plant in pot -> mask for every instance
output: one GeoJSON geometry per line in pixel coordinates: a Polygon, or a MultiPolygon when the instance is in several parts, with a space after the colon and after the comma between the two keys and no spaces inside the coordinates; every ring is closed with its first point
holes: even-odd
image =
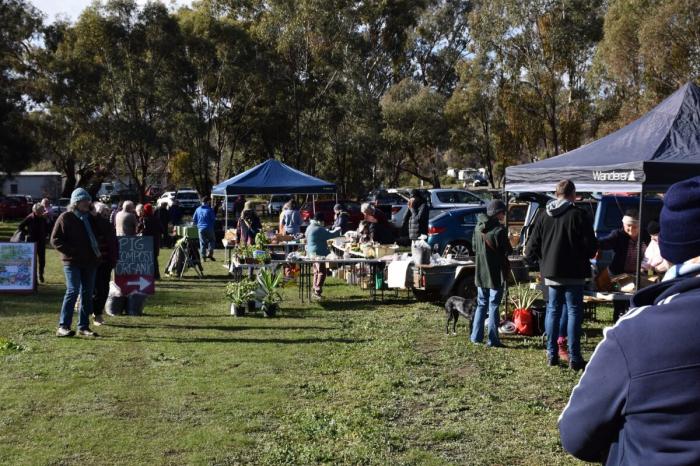
{"type": "Polygon", "coordinates": [[[245,315],[245,310],[248,303],[253,297],[258,283],[249,279],[243,279],[236,282],[230,282],[226,287],[225,293],[226,297],[231,303],[231,315],[238,317],[245,315]]]}
{"type": "Polygon", "coordinates": [[[530,289],[529,285],[525,284],[520,284],[510,288],[509,293],[509,302],[514,306],[513,319],[518,334],[530,336],[534,335],[534,327],[533,316],[531,310],[533,303],[539,298],[540,294],[539,290],[535,289],[530,289]]]}
{"type": "Polygon", "coordinates": [[[278,290],[282,285],[282,274],[279,272],[273,272],[266,268],[260,270],[257,279],[258,285],[263,294],[261,301],[262,305],[262,309],[266,317],[274,317],[278,310],[282,297],[278,290]]]}

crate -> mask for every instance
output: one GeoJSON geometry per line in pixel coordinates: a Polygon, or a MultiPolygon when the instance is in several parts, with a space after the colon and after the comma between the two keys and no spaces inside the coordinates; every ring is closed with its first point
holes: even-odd
{"type": "Polygon", "coordinates": [[[198,239],[199,235],[198,230],[196,226],[176,226],[176,234],[181,237],[189,239],[198,239]]]}

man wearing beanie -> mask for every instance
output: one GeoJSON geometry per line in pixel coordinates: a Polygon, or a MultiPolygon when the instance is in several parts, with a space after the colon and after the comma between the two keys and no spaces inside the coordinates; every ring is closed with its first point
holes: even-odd
{"type": "Polygon", "coordinates": [[[78,325],[78,335],[91,337],[98,336],[89,329],[89,315],[93,313],[93,296],[96,272],[99,260],[101,255],[97,238],[97,224],[90,213],[92,198],[82,187],[73,191],[67,211],[61,214],[57,220],[51,235],[51,244],[61,255],[66,283],[66,290],[60,315],[59,326],[56,335],[60,337],[68,337],[76,334],[71,328],[74,308],[79,295],[80,297],[80,307],[78,325]]]}
{"type": "Polygon", "coordinates": [[[604,330],[604,338],[596,349],[581,379],[559,419],[559,428],[563,447],[579,459],[610,464],[690,465],[700,463],[700,276],[700,176],[673,185],[666,194],[660,220],[659,244],[661,255],[673,264],[662,283],[641,290],[633,296],[631,310],[612,327],[604,330]]]}
{"type": "Polygon", "coordinates": [[[501,200],[493,200],[488,204],[486,215],[479,214],[473,235],[472,242],[475,258],[475,284],[477,288],[477,305],[473,320],[471,338],[472,343],[481,343],[484,336],[484,325],[488,309],[488,347],[503,347],[498,334],[498,327],[500,319],[499,307],[509,271],[508,262],[508,256],[512,251],[505,228],[501,222],[505,219],[506,206],[501,200]]]}
{"type": "Polygon", "coordinates": [[[590,260],[596,253],[597,245],[591,220],[585,212],[574,204],[576,192],[574,183],[569,180],[561,180],[556,187],[556,199],[547,204],[546,211],[533,226],[526,249],[529,262],[539,262],[541,274],[549,290],[545,322],[547,338],[547,365],[556,367],[559,362],[559,352],[558,341],[561,316],[565,306],[567,311],[568,356],[570,369],[581,370],[585,365],[580,349],[580,339],[583,316],[583,290],[586,279],[590,277],[591,267],[590,260]]]}

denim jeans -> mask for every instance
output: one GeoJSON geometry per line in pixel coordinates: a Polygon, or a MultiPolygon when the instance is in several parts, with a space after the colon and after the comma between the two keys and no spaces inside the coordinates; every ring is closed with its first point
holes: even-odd
{"type": "Polygon", "coordinates": [[[568,345],[569,358],[571,362],[581,362],[583,359],[580,349],[580,343],[581,329],[583,318],[583,285],[569,285],[565,286],[549,286],[549,296],[545,324],[547,336],[547,353],[549,358],[556,358],[558,354],[557,338],[559,337],[562,314],[565,308],[566,310],[568,345]]]}
{"type": "Polygon", "coordinates": [[[498,326],[500,318],[498,310],[503,293],[503,288],[493,289],[478,287],[477,305],[474,316],[471,337],[471,341],[475,343],[479,343],[483,341],[484,333],[484,323],[486,319],[486,310],[488,304],[488,316],[489,320],[488,343],[489,346],[496,346],[501,344],[498,333],[498,326]]]}
{"type": "Polygon", "coordinates": [[[78,325],[78,330],[89,329],[89,316],[93,311],[93,295],[96,272],[96,267],[83,267],[71,265],[64,265],[64,273],[66,281],[66,291],[63,302],[59,322],[59,326],[69,329],[71,328],[74,309],[78,296],[80,296],[81,303],[80,307],[78,325]]]}
{"type": "Polygon", "coordinates": [[[200,252],[202,259],[214,254],[215,238],[214,228],[210,228],[206,229],[199,230],[200,252]]]}

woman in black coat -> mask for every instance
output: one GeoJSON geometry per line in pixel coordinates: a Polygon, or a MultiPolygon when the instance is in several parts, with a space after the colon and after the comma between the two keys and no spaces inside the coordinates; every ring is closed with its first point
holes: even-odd
{"type": "Polygon", "coordinates": [[[28,242],[36,243],[36,248],[38,260],[38,277],[40,282],[44,283],[45,258],[46,242],[48,233],[49,223],[44,206],[40,203],[33,204],[32,212],[19,224],[18,229],[22,231],[26,236],[28,242]]]}
{"type": "Polygon", "coordinates": [[[418,240],[421,235],[428,235],[429,207],[426,201],[419,191],[415,190],[411,190],[411,196],[408,202],[408,208],[403,220],[402,231],[407,229],[409,238],[412,240],[418,240]]]}

